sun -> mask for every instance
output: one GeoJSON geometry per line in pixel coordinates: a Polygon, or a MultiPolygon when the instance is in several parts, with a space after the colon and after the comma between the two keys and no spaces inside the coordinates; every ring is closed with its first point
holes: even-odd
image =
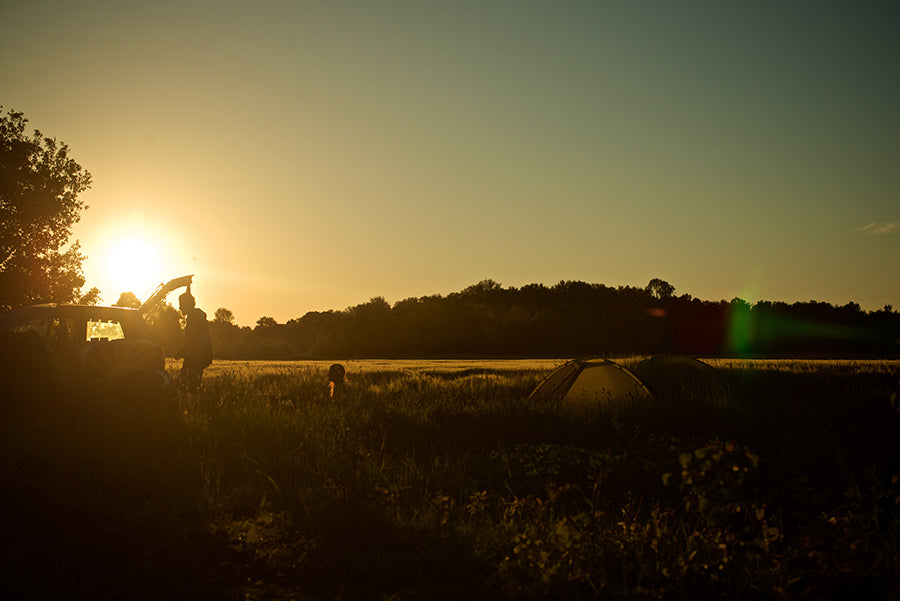
{"type": "Polygon", "coordinates": [[[142,300],[161,282],[161,253],[155,245],[140,237],[134,236],[127,236],[121,238],[110,245],[106,258],[106,271],[105,278],[109,287],[105,292],[114,294],[116,300],[122,292],[132,292],[142,300]]]}

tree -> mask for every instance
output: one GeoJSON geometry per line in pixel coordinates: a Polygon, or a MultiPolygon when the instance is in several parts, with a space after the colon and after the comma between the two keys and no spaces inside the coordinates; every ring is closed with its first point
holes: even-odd
{"type": "Polygon", "coordinates": [[[232,311],[224,307],[221,307],[215,310],[214,317],[214,322],[224,324],[230,325],[234,325],[235,319],[234,315],[232,311]]]}
{"type": "Polygon", "coordinates": [[[138,297],[131,291],[121,293],[119,299],[113,306],[139,308],[142,306],[142,303],[138,297]]]}
{"type": "Polygon", "coordinates": [[[69,156],[69,147],[35,130],[30,136],[26,134],[26,119],[23,113],[9,110],[6,115],[0,114],[0,309],[36,302],[95,302],[100,292],[93,289],[82,296],[81,289],[85,283],[82,268],[83,257],[78,241],[67,247],[73,226],[80,218],[80,214],[86,207],[78,196],[90,187],[91,175],[69,156]]]}
{"type": "Polygon", "coordinates": [[[257,328],[264,329],[269,328],[273,328],[279,325],[275,319],[269,316],[263,316],[258,319],[256,324],[257,328]]]}
{"type": "Polygon", "coordinates": [[[648,284],[645,290],[655,298],[662,300],[667,300],[674,297],[675,287],[663,280],[658,278],[652,278],[648,284]]]}
{"type": "Polygon", "coordinates": [[[160,302],[150,309],[145,318],[153,334],[155,340],[165,348],[168,355],[174,356],[183,344],[183,318],[180,312],[167,302],[160,302]]]}
{"type": "Polygon", "coordinates": [[[491,279],[485,279],[475,284],[469,286],[463,290],[460,294],[463,295],[477,296],[487,294],[491,292],[500,291],[503,289],[501,284],[491,279]]]}
{"type": "Polygon", "coordinates": [[[242,342],[242,339],[248,337],[235,323],[235,318],[232,311],[224,307],[220,307],[215,311],[213,320],[210,324],[210,333],[215,358],[231,358],[235,357],[242,342]]]}

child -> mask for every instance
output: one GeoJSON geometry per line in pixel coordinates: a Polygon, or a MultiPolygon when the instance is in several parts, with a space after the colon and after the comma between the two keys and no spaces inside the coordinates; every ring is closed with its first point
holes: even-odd
{"type": "Polygon", "coordinates": [[[330,398],[335,399],[340,398],[343,394],[345,382],[344,380],[345,374],[345,368],[340,364],[331,364],[328,372],[329,386],[329,394],[330,398]]]}

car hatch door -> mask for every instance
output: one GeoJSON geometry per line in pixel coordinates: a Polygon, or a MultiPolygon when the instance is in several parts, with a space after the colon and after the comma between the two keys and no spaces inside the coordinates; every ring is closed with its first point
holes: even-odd
{"type": "Polygon", "coordinates": [[[193,274],[173,279],[165,283],[161,283],[146,301],[142,305],[139,310],[142,315],[151,310],[156,304],[160,302],[172,291],[179,288],[189,286],[192,281],[193,274]]]}

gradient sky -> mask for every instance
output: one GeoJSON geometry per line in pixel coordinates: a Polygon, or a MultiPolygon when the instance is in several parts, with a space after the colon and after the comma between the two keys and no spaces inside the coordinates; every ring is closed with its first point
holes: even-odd
{"type": "Polygon", "coordinates": [[[141,299],[162,279],[195,272],[194,295],[209,314],[224,305],[246,326],[265,314],[281,322],[313,310],[343,309],[382,295],[387,301],[454,292],[488,277],[507,287],[570,280],[640,287],[656,276],[700,299],[855,302],[870,310],[900,303],[900,3],[805,1],[616,2],[520,1],[199,2],[35,1],[0,3],[0,104],[25,113],[31,127],[68,144],[73,157],[93,175],[94,184],[82,197],[90,206],[73,232],[87,256],[85,275],[111,304],[126,282],[141,299]],[[136,270],[118,245],[130,237],[155,247],[156,265],[136,270]],[[110,268],[112,255],[126,267],[110,268]]]}

